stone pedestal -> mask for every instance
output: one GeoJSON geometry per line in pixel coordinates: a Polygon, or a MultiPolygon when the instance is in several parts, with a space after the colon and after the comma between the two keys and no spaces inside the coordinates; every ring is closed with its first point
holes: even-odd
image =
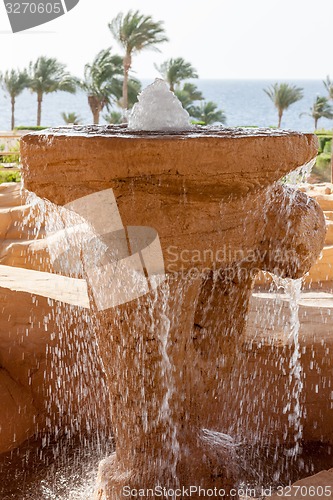
{"type": "MultiPolygon", "coordinates": [[[[123,486],[138,489],[159,486],[173,488],[194,486],[224,490],[226,499],[237,481],[236,438],[237,424],[226,426],[228,407],[225,403],[238,350],[238,343],[244,330],[252,283],[260,270],[267,270],[285,277],[298,278],[308,271],[317,258],[324,244],[325,226],[323,214],[318,204],[303,193],[296,192],[275,183],[285,174],[316,157],[316,138],[312,135],[258,129],[254,131],[197,128],[196,133],[162,135],[133,133],[121,128],[79,128],[59,129],[25,136],[22,140],[22,157],[25,186],[40,196],[62,205],[105,189],[112,188],[124,226],[150,226],[157,231],[164,259],[165,278],[157,288],[134,300],[103,311],[99,310],[89,273],[87,277],[100,352],[105,369],[112,403],[113,423],[117,446],[115,455],[101,465],[99,496],[114,499],[123,498],[123,486]]],[[[99,294],[113,294],[114,282],[110,276],[99,294]]]]}

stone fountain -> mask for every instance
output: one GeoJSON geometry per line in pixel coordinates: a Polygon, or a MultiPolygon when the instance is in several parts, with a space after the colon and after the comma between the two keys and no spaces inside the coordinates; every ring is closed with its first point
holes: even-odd
{"type": "MultiPolygon", "coordinates": [[[[189,127],[181,120],[174,130],[165,110],[163,127],[159,121],[149,128],[137,107],[132,126],[80,127],[52,129],[22,137],[21,148],[25,187],[39,196],[81,214],[105,243],[103,224],[108,225],[102,211],[108,209],[107,201],[97,207],[90,203],[98,193],[107,193],[117,205],[126,234],[118,226],[106,245],[118,250],[128,243],[131,252],[139,255],[144,274],[135,269],[127,286],[134,286],[135,279],[148,281],[148,287],[129,301],[120,300],[109,307],[99,298],[112,295],[117,285],[113,275],[106,273],[96,294],[96,281],[83,255],[82,277],[86,277],[100,353],[105,368],[112,405],[116,452],[100,465],[99,498],[118,499],[124,496],[124,488],[140,490],[158,487],[174,488],[192,488],[192,498],[199,497],[198,488],[216,488],[220,498],[237,497],[233,490],[238,482],[237,445],[241,446],[242,428],[230,419],[230,377],[236,362],[238,345],[244,330],[253,281],[261,269],[283,277],[298,278],[308,271],[319,255],[324,244],[325,223],[322,211],[314,200],[279,183],[279,179],[297,168],[310,162],[317,155],[317,141],[314,135],[267,129],[229,129],[218,127],[189,127]],[[144,250],[153,242],[163,253],[164,266],[146,266],[144,250]],[[156,231],[135,237],[132,227],[150,227],[156,231]],[[88,201],[82,210],[76,200],[84,199],[88,201]]],[[[107,252],[95,262],[96,272],[102,274],[107,261],[107,252]]],[[[154,103],[152,93],[148,102],[154,103]]]]}

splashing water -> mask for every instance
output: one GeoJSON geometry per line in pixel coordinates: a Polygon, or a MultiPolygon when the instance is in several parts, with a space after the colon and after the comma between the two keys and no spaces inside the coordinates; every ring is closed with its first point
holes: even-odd
{"type": "MultiPolygon", "coordinates": [[[[110,429],[110,405],[93,326],[88,309],[37,296],[31,295],[29,327],[22,343],[22,349],[26,346],[30,355],[31,343],[36,343],[41,362],[35,372],[43,379],[40,412],[46,422],[42,419],[27,451],[24,446],[14,451],[0,463],[0,474],[5,477],[4,492],[12,492],[8,498],[29,499],[41,498],[46,499],[87,500],[92,498],[99,461],[114,450],[110,429]],[[6,469],[17,462],[17,474],[22,474],[22,479],[15,484],[6,469]],[[42,338],[35,339],[37,329],[42,338]],[[99,398],[91,397],[93,393],[98,394],[99,398]]],[[[85,228],[87,232],[69,233],[64,230],[79,224],[83,222],[76,214],[30,194],[26,201],[29,210],[17,228],[21,234],[30,234],[29,238],[38,241],[42,248],[48,248],[49,252],[38,253],[38,259],[32,254],[26,258],[25,265],[29,268],[52,272],[52,251],[58,256],[66,245],[79,249],[83,239],[92,234],[90,228],[85,228]]],[[[60,258],[58,273],[71,276],[82,276],[83,272],[79,252],[72,259],[60,258]]],[[[0,498],[8,497],[3,495],[0,487],[0,498]]]]}
{"type": "Polygon", "coordinates": [[[316,162],[316,158],[314,158],[304,165],[303,165],[289,173],[283,180],[283,182],[291,187],[296,188],[301,184],[307,181],[307,180],[311,174],[313,168],[316,162]]]}

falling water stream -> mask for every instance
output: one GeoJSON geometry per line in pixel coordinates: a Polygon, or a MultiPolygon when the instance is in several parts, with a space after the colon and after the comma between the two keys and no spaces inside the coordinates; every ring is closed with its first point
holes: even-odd
{"type": "MultiPolygon", "coordinates": [[[[302,422],[303,411],[302,407],[301,398],[303,386],[301,358],[301,352],[299,335],[300,331],[299,310],[299,302],[301,297],[302,283],[302,279],[295,280],[273,277],[273,281],[278,291],[281,289],[288,301],[290,312],[290,320],[286,325],[285,332],[287,343],[291,345],[291,355],[289,365],[289,381],[290,393],[286,399],[286,404],[283,409],[283,413],[288,415],[288,422],[293,434],[293,445],[288,449],[286,448],[285,452],[288,457],[296,458],[301,451],[301,443],[303,435],[302,422]]],[[[285,440],[288,438],[288,430],[286,430],[285,440]]]]}

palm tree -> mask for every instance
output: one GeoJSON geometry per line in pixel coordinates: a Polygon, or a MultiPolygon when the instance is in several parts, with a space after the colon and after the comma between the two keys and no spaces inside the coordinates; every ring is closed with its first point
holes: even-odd
{"type": "MultiPolygon", "coordinates": [[[[326,89],[328,93],[329,97],[329,99],[333,100],[333,83],[330,78],[331,77],[327,76],[326,81],[323,82],[326,89]]],[[[332,139],[331,154],[331,181],[333,184],[333,141],[332,139]]]]}
{"type": "Polygon", "coordinates": [[[328,93],[329,97],[329,99],[333,100],[333,83],[330,78],[331,77],[327,76],[325,81],[323,81],[323,83],[328,93]]]}
{"type": "Polygon", "coordinates": [[[146,49],[153,49],[158,50],[157,45],[164,42],[168,41],[164,30],[162,21],[153,21],[152,17],[143,15],[138,11],[130,11],[126,14],[120,13],[108,25],[111,32],[114,37],[124,50],[123,66],[124,74],[122,96],[122,102],[124,111],[128,108],[128,83],[129,73],[132,63],[132,55],[146,49]]]}
{"type": "MultiPolygon", "coordinates": [[[[134,78],[128,78],[128,100],[127,109],[131,109],[138,100],[138,95],[142,89],[141,82],[134,78]]],[[[122,91],[123,83],[123,79],[117,81],[114,85],[114,94],[117,100],[116,104],[123,109],[123,95],[122,91]]]]}
{"type": "Polygon", "coordinates": [[[29,66],[29,87],[32,92],[36,92],[37,96],[37,126],[40,126],[41,122],[42,103],[44,94],[46,94],[58,91],[64,91],[72,93],[76,93],[76,81],[69,73],[64,70],[66,66],[58,61],[57,59],[40,56],[35,63],[31,62],[29,66]]]}
{"type": "Polygon", "coordinates": [[[121,87],[121,82],[120,77],[123,73],[122,57],[120,56],[111,54],[111,48],[107,48],[99,52],[91,64],[86,64],[84,71],[84,79],[77,83],[87,95],[89,105],[93,115],[93,120],[94,124],[99,124],[100,114],[106,105],[108,106],[119,97],[119,90],[121,87]]]}
{"type": "Polygon", "coordinates": [[[195,84],[189,83],[185,83],[182,88],[175,91],[175,94],[180,101],[184,109],[185,109],[191,114],[192,107],[194,102],[203,100],[204,98],[201,91],[199,91],[195,84]]]}
{"type": "Polygon", "coordinates": [[[66,124],[71,124],[78,125],[81,120],[81,118],[74,112],[70,112],[68,113],[62,112],[61,115],[63,119],[66,124]]]}
{"type": "Polygon", "coordinates": [[[321,118],[333,119],[333,109],[332,105],[329,104],[329,99],[326,97],[321,96],[317,96],[317,97],[311,109],[310,108],[311,113],[301,113],[300,117],[301,116],[306,115],[310,116],[314,119],[315,125],[315,130],[317,130],[318,120],[321,118]]]}
{"type": "Polygon", "coordinates": [[[217,109],[217,104],[211,101],[207,102],[203,102],[200,106],[193,106],[191,109],[191,115],[196,118],[205,125],[216,123],[216,122],[225,123],[226,117],[223,110],[217,109]]]}
{"type": "Polygon", "coordinates": [[[175,92],[175,87],[185,80],[193,78],[199,78],[195,68],[189,63],[180,57],[175,59],[172,58],[167,60],[158,67],[155,63],[155,67],[161,75],[169,84],[171,91],[175,92]]]}
{"type": "Polygon", "coordinates": [[[26,70],[21,71],[12,69],[11,71],[7,71],[2,75],[0,77],[2,88],[9,94],[11,101],[11,129],[13,130],[15,126],[15,107],[16,97],[22,93],[24,89],[28,87],[29,81],[28,74],[26,70]]]}
{"type": "Polygon", "coordinates": [[[271,99],[278,111],[278,128],[280,128],[283,114],[284,111],[289,108],[289,106],[303,98],[303,89],[295,86],[296,85],[290,85],[286,83],[276,83],[267,89],[263,89],[270,99],[271,99]]]}

